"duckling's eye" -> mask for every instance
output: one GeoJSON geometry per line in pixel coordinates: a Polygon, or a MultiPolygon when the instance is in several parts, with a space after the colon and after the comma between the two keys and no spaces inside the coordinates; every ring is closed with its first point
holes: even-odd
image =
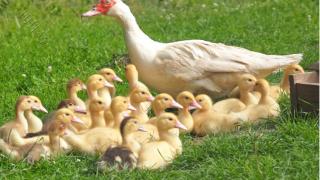
{"type": "Polygon", "coordinates": [[[38,103],[38,101],[36,100],[33,102],[38,103]]]}
{"type": "Polygon", "coordinates": [[[138,122],[136,121],[134,121],[134,124],[138,124],[138,122]]]}
{"type": "Polygon", "coordinates": [[[67,116],[70,116],[70,114],[68,113],[64,114],[67,116]]]}
{"type": "Polygon", "coordinates": [[[31,103],[31,101],[29,100],[26,102],[31,103]]]}
{"type": "Polygon", "coordinates": [[[185,96],[185,99],[188,100],[189,100],[189,97],[185,96]]]}
{"type": "Polygon", "coordinates": [[[98,104],[102,104],[102,101],[98,101],[98,104]]]}
{"type": "Polygon", "coordinates": [[[104,80],[100,78],[99,81],[100,81],[104,80]]]}
{"type": "Polygon", "coordinates": [[[171,121],[174,119],[170,118],[167,120],[171,121]]]}
{"type": "Polygon", "coordinates": [[[73,104],[71,103],[69,104],[67,105],[69,106],[73,106],[73,104]]]}
{"type": "Polygon", "coordinates": [[[141,94],[145,95],[146,93],[145,92],[141,92],[141,94]]]}
{"type": "Polygon", "coordinates": [[[112,74],[108,72],[108,73],[105,74],[109,76],[110,74],[112,74]]]}
{"type": "Polygon", "coordinates": [[[128,103],[126,102],[128,101],[123,101],[124,104],[128,103]]]}
{"type": "Polygon", "coordinates": [[[254,81],[252,79],[248,79],[249,83],[250,82],[254,81]]]}
{"type": "Polygon", "coordinates": [[[202,102],[204,100],[200,99],[199,102],[202,102]]]}
{"type": "Polygon", "coordinates": [[[295,71],[299,71],[299,69],[295,69],[295,71]]]}
{"type": "Polygon", "coordinates": [[[168,98],[164,98],[165,102],[166,101],[170,100],[168,98]]]}

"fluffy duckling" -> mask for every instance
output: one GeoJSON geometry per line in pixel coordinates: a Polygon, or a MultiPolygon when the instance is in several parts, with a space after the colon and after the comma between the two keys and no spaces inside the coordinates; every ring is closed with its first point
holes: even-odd
{"type": "Polygon", "coordinates": [[[123,144],[120,146],[111,147],[107,149],[107,150],[97,163],[98,165],[98,169],[103,171],[107,169],[108,166],[114,167],[114,165],[118,169],[131,168],[135,168],[137,163],[138,154],[140,150],[141,146],[136,140],[133,135],[134,132],[141,131],[145,131],[137,119],[130,117],[124,119],[121,123],[120,127],[120,131],[123,139],[123,144]]]}
{"type": "Polygon", "coordinates": [[[114,86],[112,84],[105,80],[105,79],[102,75],[96,74],[94,74],[88,78],[87,87],[89,101],[91,99],[99,98],[98,90],[99,90],[105,87],[108,88],[113,88],[114,86]]]}
{"type": "Polygon", "coordinates": [[[111,145],[118,145],[122,144],[122,139],[120,131],[120,124],[124,117],[124,111],[133,110],[133,107],[131,106],[127,97],[118,96],[113,99],[111,104],[110,109],[113,115],[114,121],[114,128],[105,127],[101,127],[90,129],[87,131],[78,135],[67,129],[68,134],[64,138],[73,148],[81,152],[84,152],[90,154],[97,154],[95,153],[101,154],[105,152],[111,145]]]}
{"type": "Polygon", "coordinates": [[[187,91],[182,91],[177,97],[177,102],[183,106],[183,109],[179,109],[178,118],[187,129],[188,130],[182,130],[182,132],[191,132],[193,129],[194,122],[191,114],[189,111],[191,109],[197,109],[202,107],[196,102],[196,101],[192,93],[187,91]]]}
{"type": "Polygon", "coordinates": [[[106,127],[106,122],[104,118],[104,112],[108,107],[105,101],[101,98],[96,98],[98,99],[94,99],[90,100],[89,110],[90,112],[90,116],[92,123],[92,124],[91,128],[100,127],[106,127]]]}
{"type": "Polygon", "coordinates": [[[75,102],[76,105],[85,110],[86,109],[86,105],[82,99],[78,97],[78,92],[87,89],[86,85],[78,78],[74,78],[74,79],[69,80],[67,84],[67,90],[68,98],[75,102]]]}
{"type": "Polygon", "coordinates": [[[161,168],[166,166],[174,160],[176,156],[182,154],[182,144],[179,135],[170,132],[171,129],[176,128],[182,129],[186,130],[187,129],[182,123],[178,121],[178,118],[174,114],[170,113],[162,113],[157,119],[157,126],[159,130],[160,140],[158,141],[150,142],[142,145],[139,155],[138,162],[138,168],[147,169],[156,169],[161,168]]]}
{"type": "Polygon", "coordinates": [[[250,92],[252,92],[254,87],[257,80],[256,79],[253,75],[248,74],[244,74],[243,76],[242,74],[238,82],[238,85],[240,93],[240,99],[235,98],[231,98],[223,100],[218,102],[213,105],[213,110],[217,112],[222,113],[238,112],[245,109],[245,107],[251,104],[258,104],[258,99],[255,95],[250,92]]]}
{"type": "Polygon", "coordinates": [[[284,74],[282,79],[280,85],[274,85],[270,87],[270,92],[269,94],[273,99],[277,100],[279,97],[281,93],[281,92],[290,93],[289,76],[289,75],[294,74],[304,73],[304,68],[297,64],[292,64],[294,65],[290,65],[284,70],[284,74]]]}
{"type": "Polygon", "coordinates": [[[275,117],[279,115],[280,109],[279,105],[269,94],[270,89],[269,84],[266,80],[262,79],[261,79],[256,82],[255,89],[257,91],[261,94],[261,97],[258,104],[256,105],[250,105],[243,111],[236,113],[232,113],[232,116],[233,115],[240,118],[241,120],[246,121],[253,122],[257,122],[259,119],[271,117],[275,117]]]}
{"type": "Polygon", "coordinates": [[[49,137],[50,141],[44,144],[29,144],[19,147],[15,147],[11,146],[0,139],[0,150],[9,156],[13,159],[18,161],[26,158],[28,163],[33,163],[40,160],[42,156],[47,157],[55,155],[63,151],[63,146],[60,141],[60,136],[62,136],[68,124],[72,121],[79,121],[73,114],[72,110],[64,109],[60,109],[55,113],[54,118],[54,122],[50,126],[48,132],[49,137]]]}
{"type": "Polygon", "coordinates": [[[121,78],[117,76],[115,72],[112,69],[108,68],[104,68],[99,71],[99,74],[103,76],[109,83],[113,85],[113,87],[108,87],[110,88],[104,87],[106,88],[99,89],[99,96],[101,96],[107,105],[109,107],[111,103],[112,97],[115,95],[116,91],[116,90],[113,83],[115,81],[119,82],[123,82],[121,78]]]}
{"type": "Polygon", "coordinates": [[[163,113],[164,113],[166,109],[171,108],[176,108],[181,109],[184,107],[181,105],[173,99],[171,95],[164,93],[160,93],[162,94],[157,95],[152,103],[152,108],[156,116],[158,116],[163,113]]]}
{"type": "MultiPolygon", "coordinates": [[[[43,124],[42,120],[34,114],[32,109],[25,111],[25,116],[28,122],[28,133],[33,133],[38,132],[42,130],[43,124]]],[[[48,113],[48,112],[44,106],[43,107],[42,103],[38,97],[34,96],[29,96],[29,97],[34,104],[34,108],[35,110],[43,112],[48,113]]]]}
{"type": "Polygon", "coordinates": [[[213,111],[212,108],[212,101],[210,97],[206,95],[203,94],[201,95],[196,96],[196,101],[200,104],[202,108],[195,111],[192,115],[194,122],[194,133],[199,136],[204,136],[208,134],[215,134],[221,132],[227,132],[235,129],[235,128],[239,122],[239,120],[237,117],[213,111]]]}
{"type": "MultiPolygon", "coordinates": [[[[135,88],[143,89],[147,91],[149,91],[149,89],[146,85],[139,81],[139,75],[137,70],[135,66],[136,65],[130,64],[129,63],[126,67],[126,79],[127,79],[129,83],[129,88],[131,93],[135,88]]],[[[142,107],[146,114],[147,113],[151,105],[151,103],[149,102],[145,102],[141,105],[142,107]]]]}
{"type": "Polygon", "coordinates": [[[15,120],[9,122],[0,127],[0,136],[4,141],[9,143],[10,144],[15,145],[15,140],[13,135],[12,137],[12,133],[14,133],[18,136],[22,137],[25,136],[29,129],[28,121],[25,116],[25,112],[29,110],[40,110],[39,107],[39,103],[35,103],[33,99],[28,96],[20,96],[17,101],[16,104],[16,109],[15,107],[16,115],[15,120]]]}
{"type": "Polygon", "coordinates": [[[133,106],[134,108],[135,106],[136,111],[132,111],[131,115],[139,120],[139,123],[146,123],[149,119],[149,118],[143,107],[143,103],[146,102],[151,102],[155,99],[154,98],[149,91],[149,90],[137,87],[132,90],[130,94],[130,101],[133,106]]]}

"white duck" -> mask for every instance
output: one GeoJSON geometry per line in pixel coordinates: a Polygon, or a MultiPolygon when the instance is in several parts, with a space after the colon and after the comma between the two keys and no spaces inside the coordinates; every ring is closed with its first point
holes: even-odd
{"type": "Polygon", "coordinates": [[[295,54],[282,56],[280,55],[267,55],[247,50],[247,49],[225,45],[220,43],[213,43],[201,40],[192,40],[169,43],[162,43],[154,41],[143,32],[138,25],[135,18],[127,5],[120,0],[100,0],[100,2],[91,10],[81,15],[87,17],[101,14],[114,17],[120,22],[125,32],[125,39],[131,61],[138,69],[141,79],[146,85],[155,89],[161,92],[165,92],[175,96],[180,92],[186,90],[196,93],[198,92],[207,93],[214,97],[222,96],[227,94],[236,86],[238,77],[241,73],[248,73],[253,74],[257,77],[262,78],[274,71],[290,64],[297,64],[302,58],[302,54],[295,54]]]}

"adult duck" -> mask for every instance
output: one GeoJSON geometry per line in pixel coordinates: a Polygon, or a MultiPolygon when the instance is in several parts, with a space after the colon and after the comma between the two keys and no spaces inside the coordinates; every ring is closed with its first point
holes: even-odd
{"type": "Polygon", "coordinates": [[[134,16],[127,5],[120,0],[100,0],[99,4],[89,11],[81,15],[87,17],[101,14],[111,16],[118,20],[122,26],[125,32],[125,39],[131,61],[137,68],[140,74],[141,79],[148,87],[152,87],[160,92],[165,92],[175,96],[182,91],[187,90],[195,93],[199,92],[208,93],[213,97],[223,96],[230,92],[236,86],[239,75],[243,73],[255,74],[255,76],[261,78],[266,76],[276,70],[291,64],[297,64],[302,58],[302,54],[284,55],[286,56],[276,55],[267,55],[242,48],[229,46],[219,43],[213,43],[201,40],[191,40],[168,43],[163,43],[157,42],[148,37],[139,27],[134,16]]]}

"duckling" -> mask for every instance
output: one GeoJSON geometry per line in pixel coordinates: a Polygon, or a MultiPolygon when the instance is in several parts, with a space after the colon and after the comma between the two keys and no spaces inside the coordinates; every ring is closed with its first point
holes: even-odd
{"type": "Polygon", "coordinates": [[[107,169],[107,166],[116,166],[118,170],[119,169],[130,168],[135,168],[137,163],[138,154],[140,150],[141,146],[135,139],[134,136],[132,136],[134,132],[140,131],[145,132],[144,128],[140,125],[139,120],[131,117],[127,117],[122,121],[120,126],[120,130],[123,140],[123,144],[120,146],[111,147],[107,149],[107,150],[97,163],[98,167],[99,170],[103,171],[107,169]]]}
{"type": "Polygon", "coordinates": [[[28,96],[20,96],[17,101],[16,104],[16,109],[15,107],[16,115],[15,120],[9,122],[0,127],[0,138],[1,138],[6,142],[7,142],[11,145],[15,145],[15,140],[12,134],[14,131],[17,136],[21,136],[21,137],[25,136],[29,129],[28,122],[24,114],[27,110],[31,110],[31,109],[35,110],[39,110],[39,104],[34,102],[33,99],[28,96]]]}
{"type": "Polygon", "coordinates": [[[211,98],[207,95],[202,94],[197,96],[196,97],[196,101],[200,104],[202,108],[195,111],[192,115],[194,122],[194,133],[199,136],[204,136],[208,134],[215,134],[221,132],[226,132],[234,130],[239,122],[239,120],[237,117],[229,115],[229,114],[220,113],[212,110],[212,102],[211,98]]]}
{"type": "Polygon", "coordinates": [[[64,132],[68,124],[73,120],[78,121],[71,111],[67,109],[61,109],[55,113],[54,123],[51,123],[48,133],[50,141],[44,144],[27,144],[23,146],[19,147],[14,147],[8,144],[1,139],[0,140],[0,151],[1,151],[11,157],[10,158],[18,161],[23,159],[26,157],[28,163],[35,163],[33,162],[38,161],[43,157],[48,158],[49,156],[53,156],[63,151],[65,149],[61,149],[65,146],[61,146],[60,137],[64,132]]]}
{"type": "Polygon", "coordinates": [[[143,145],[142,146],[139,154],[138,163],[137,167],[144,169],[158,169],[166,166],[174,160],[176,156],[182,154],[182,144],[178,134],[170,133],[170,129],[177,128],[185,130],[187,129],[182,123],[178,121],[178,118],[174,114],[170,113],[162,113],[157,119],[157,126],[159,130],[160,140],[158,141],[150,142],[143,145]]]}
{"type": "Polygon", "coordinates": [[[131,114],[131,115],[139,120],[139,123],[146,123],[149,119],[148,115],[147,114],[144,110],[142,106],[142,103],[147,102],[151,102],[155,99],[154,98],[149,91],[150,90],[144,89],[137,87],[132,90],[130,94],[130,101],[133,106],[134,108],[135,106],[136,111],[132,111],[131,114]]]}
{"type": "Polygon", "coordinates": [[[182,130],[179,131],[182,132],[191,132],[193,129],[194,122],[191,114],[189,111],[191,109],[196,109],[200,108],[201,110],[201,107],[196,101],[192,93],[187,91],[182,91],[177,97],[177,102],[183,106],[183,109],[180,109],[178,114],[178,118],[187,129],[186,131],[182,130]]]}
{"type": "Polygon", "coordinates": [[[284,70],[284,74],[282,79],[280,85],[274,85],[270,87],[270,91],[269,96],[270,96],[274,99],[277,100],[282,92],[286,93],[290,93],[289,79],[289,75],[294,74],[304,73],[304,68],[297,64],[292,64],[294,65],[290,65],[284,70]]]}
{"type": "Polygon", "coordinates": [[[112,100],[110,108],[114,118],[114,124],[115,124],[113,128],[105,127],[99,127],[91,129],[85,132],[78,135],[67,129],[68,134],[64,138],[73,148],[81,152],[84,152],[90,154],[97,154],[95,153],[101,154],[105,152],[111,145],[118,145],[122,144],[122,138],[120,132],[120,124],[124,117],[123,112],[131,109],[133,110],[131,106],[127,97],[117,96],[112,100]]]}
{"type": "Polygon", "coordinates": [[[236,113],[232,113],[233,116],[239,117],[242,121],[256,122],[260,119],[272,117],[275,117],[279,115],[280,109],[279,105],[269,94],[270,89],[269,84],[265,79],[260,79],[256,82],[255,89],[255,90],[259,92],[261,95],[261,97],[258,104],[256,105],[250,105],[244,110],[240,112],[236,113]]]}
{"type": "Polygon", "coordinates": [[[78,94],[76,94],[80,91],[88,89],[87,88],[85,84],[78,78],[74,78],[74,79],[69,80],[67,84],[67,90],[68,98],[74,101],[76,105],[85,110],[86,109],[86,105],[82,99],[78,97],[78,94]]]}
{"type": "MultiPolygon", "coordinates": [[[[137,70],[135,66],[136,65],[130,64],[129,63],[126,67],[126,79],[128,80],[129,84],[129,86],[130,92],[134,90],[135,88],[144,89],[145,91],[149,91],[149,89],[146,85],[139,81],[139,75],[137,70]]],[[[145,102],[141,105],[142,107],[146,114],[147,113],[151,105],[151,103],[149,102],[145,102]]]]}
{"type": "MultiPolygon", "coordinates": [[[[34,114],[32,109],[28,110],[26,110],[24,114],[28,122],[28,131],[29,133],[33,133],[41,131],[42,127],[43,127],[43,123],[41,119],[34,114]]],[[[34,109],[45,113],[49,113],[48,112],[44,106],[43,107],[42,103],[38,97],[34,96],[29,96],[31,100],[34,104],[34,109]]]]}
{"type": "Polygon", "coordinates": [[[223,100],[218,102],[213,105],[213,110],[217,112],[222,113],[238,112],[245,109],[245,107],[251,104],[258,104],[258,99],[255,95],[250,92],[252,92],[254,87],[257,80],[256,79],[253,75],[248,74],[244,74],[243,76],[242,74],[238,82],[238,85],[240,93],[240,100],[236,98],[231,98],[223,100]]]}
{"type": "Polygon", "coordinates": [[[110,106],[112,98],[115,95],[116,91],[116,90],[114,86],[113,81],[123,82],[121,78],[119,78],[113,70],[109,68],[104,68],[99,71],[99,74],[103,76],[109,83],[113,85],[113,87],[111,87],[107,88],[107,87],[99,89],[98,94],[99,92],[99,96],[103,98],[108,107],[110,106]]]}
{"type": "Polygon", "coordinates": [[[57,110],[52,112],[46,117],[45,118],[45,122],[44,122],[42,130],[35,133],[29,133],[24,137],[28,138],[28,142],[25,143],[30,143],[36,141],[37,141],[38,138],[34,139],[30,139],[33,137],[44,135],[48,133],[48,129],[51,124],[54,120],[54,116],[56,111],[60,109],[65,108],[72,110],[77,117],[80,118],[82,123],[75,122],[71,122],[70,128],[71,127],[74,131],[78,132],[84,129],[88,129],[91,125],[91,120],[90,118],[88,122],[87,119],[89,118],[84,118],[88,116],[86,111],[76,105],[75,101],[74,101],[70,99],[65,99],[60,102],[57,107],[57,110]]]}
{"type": "Polygon", "coordinates": [[[110,88],[115,87],[112,84],[105,80],[105,79],[102,75],[96,74],[94,74],[88,78],[87,87],[89,101],[91,99],[99,98],[100,96],[98,94],[98,90],[103,88],[105,87],[110,88]]]}
{"type": "Polygon", "coordinates": [[[92,124],[91,128],[100,127],[106,127],[106,122],[104,118],[104,112],[107,108],[107,105],[103,98],[98,98],[90,100],[89,110],[90,112],[90,116],[92,123],[92,124]]]}

